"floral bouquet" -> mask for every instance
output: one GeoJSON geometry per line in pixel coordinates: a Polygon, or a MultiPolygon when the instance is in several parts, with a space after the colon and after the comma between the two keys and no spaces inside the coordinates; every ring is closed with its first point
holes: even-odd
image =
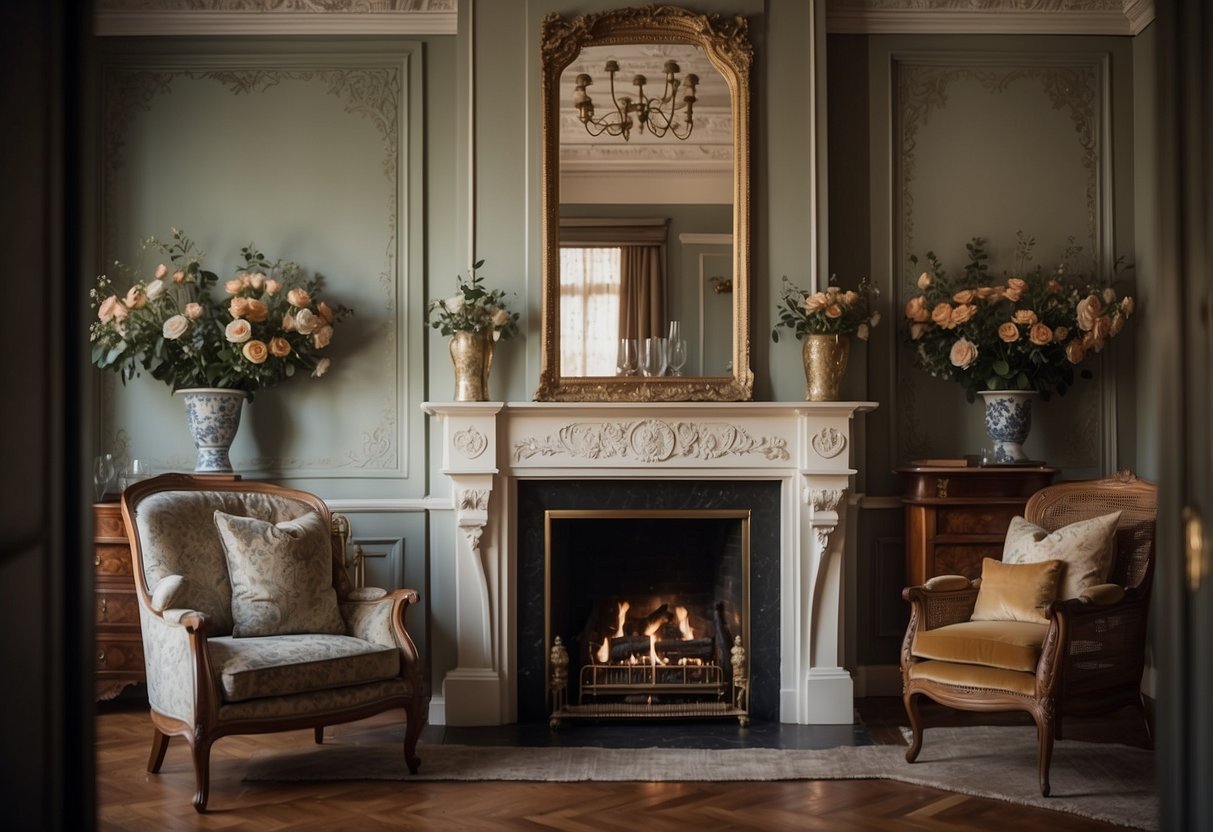
{"type": "Polygon", "coordinates": [[[780,321],[772,331],[772,341],[779,342],[778,326],[792,329],[798,341],[808,334],[854,334],[863,341],[868,339],[871,327],[877,326],[881,314],[873,309],[879,291],[864,277],[857,289],[844,291],[835,284],[836,277],[831,275],[829,287],[824,291],[808,293],[789,281],[785,275],[780,300],[776,306],[780,321]]]}
{"type": "MultiPolygon", "coordinates": [[[[170,258],[172,265],[158,264],[151,280],[133,279],[124,292],[105,274],[98,277],[89,297],[98,317],[90,325],[93,364],[119,372],[124,382],[144,370],[173,389],[212,387],[242,390],[249,393],[276,385],[302,370],[318,378],[328,370],[332,361],[322,355],[332,340],[335,325],[353,310],[318,299],[320,280],[300,281],[300,269],[294,262],[270,261],[251,243],[241,251],[245,262],[224,285],[221,297],[214,290],[218,275],[202,267],[202,254],[181,230],[173,229],[171,243],[148,238],[143,249],[156,248],[170,258]]],[[[116,260],[115,272],[128,274],[132,271],[116,260]]]]}
{"type": "MultiPolygon", "coordinates": [[[[1081,249],[1070,240],[1061,264],[1052,272],[1026,268],[1035,240],[1017,233],[1017,274],[995,284],[987,277],[985,239],[975,238],[966,246],[970,260],[960,275],[948,276],[933,251],[927,253],[929,269],[921,273],[916,284],[921,293],[910,298],[905,308],[910,340],[915,346],[916,362],[933,376],[960,382],[970,403],[981,390],[1036,390],[1045,401],[1053,390],[1062,396],[1074,382],[1074,368],[1090,354],[1102,350],[1109,339],[1119,333],[1134,310],[1133,297],[1119,297],[1114,289],[1069,272],[1069,262],[1081,249]]],[[[917,257],[909,258],[916,267],[917,257]]]]}
{"type": "Polygon", "coordinates": [[[485,262],[481,260],[473,263],[468,279],[458,278],[458,293],[447,299],[431,301],[427,309],[427,318],[432,327],[440,330],[444,336],[451,336],[456,332],[491,333],[493,341],[507,340],[517,333],[519,314],[507,312],[503,300],[506,293],[502,290],[487,290],[483,285],[483,278],[475,273],[485,262]]]}

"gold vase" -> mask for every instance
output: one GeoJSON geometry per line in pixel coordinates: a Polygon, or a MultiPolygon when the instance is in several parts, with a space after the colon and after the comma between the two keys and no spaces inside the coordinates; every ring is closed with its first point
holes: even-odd
{"type": "Polygon", "coordinates": [[[453,334],[449,343],[449,350],[454,369],[455,381],[454,401],[488,401],[489,376],[492,362],[494,344],[491,329],[480,333],[458,331],[453,334]]]}
{"type": "Polygon", "coordinates": [[[845,369],[849,353],[849,335],[837,335],[809,334],[804,337],[803,348],[803,357],[806,382],[806,391],[805,400],[810,401],[839,401],[839,389],[845,369]]]}

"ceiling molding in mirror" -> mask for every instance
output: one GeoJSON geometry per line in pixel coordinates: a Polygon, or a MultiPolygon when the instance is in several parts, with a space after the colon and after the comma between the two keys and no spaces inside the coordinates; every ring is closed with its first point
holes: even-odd
{"type": "MultiPolygon", "coordinates": [[[[742,401],[752,398],[753,376],[749,361],[750,172],[749,167],[750,74],[753,57],[746,18],[705,15],[670,6],[646,6],[566,18],[552,13],[542,21],[543,219],[543,262],[540,383],[533,398],[542,401],[742,401]],[[692,356],[686,367],[702,368],[706,375],[624,375],[617,372],[614,349],[623,334],[666,332],[671,321],[679,321],[691,349],[701,348],[715,311],[706,309],[697,277],[699,263],[682,263],[678,238],[711,233],[732,243],[720,257],[734,291],[713,297],[728,321],[731,300],[731,326],[711,330],[711,337],[726,340],[712,366],[704,366],[703,355],[692,356]],[[593,260],[584,229],[664,219],[672,243],[653,247],[654,279],[646,271],[645,293],[660,297],[652,307],[632,312],[630,300],[619,300],[610,312],[579,312],[591,290],[570,289],[566,281],[564,310],[561,292],[562,253],[588,272],[593,260]],[[635,76],[644,75],[643,96],[665,104],[648,119],[650,128],[677,119],[677,129],[645,129],[635,76]],[[634,121],[629,130],[619,131],[617,107],[627,110],[634,121]],[[561,361],[564,356],[596,355],[595,360],[561,361]],[[583,374],[563,371],[566,364],[583,374]]],[[[617,287],[636,278],[621,264],[615,277],[617,287]]],[[[595,290],[631,298],[635,291],[611,288],[595,290]]]]}

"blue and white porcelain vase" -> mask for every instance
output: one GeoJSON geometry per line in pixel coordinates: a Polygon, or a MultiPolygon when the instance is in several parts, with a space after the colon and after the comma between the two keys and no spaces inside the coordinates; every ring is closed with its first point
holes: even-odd
{"type": "Polygon", "coordinates": [[[1036,391],[1002,390],[979,391],[985,402],[985,430],[993,444],[994,462],[1000,464],[1021,463],[1029,460],[1022,446],[1030,432],[1033,400],[1039,395],[1036,391]]]}
{"type": "Polygon", "coordinates": [[[176,391],[184,400],[188,428],[197,449],[196,473],[232,473],[229,451],[239,428],[243,402],[249,396],[245,391],[221,388],[189,388],[176,391]]]}

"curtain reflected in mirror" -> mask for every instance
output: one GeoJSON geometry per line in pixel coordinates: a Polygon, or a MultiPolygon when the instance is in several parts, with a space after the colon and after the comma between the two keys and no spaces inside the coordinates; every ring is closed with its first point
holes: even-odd
{"type": "Polygon", "coordinates": [[[561,366],[567,374],[578,376],[600,376],[616,374],[620,313],[621,248],[566,247],[561,249],[560,284],[560,321],[561,366]]]}

